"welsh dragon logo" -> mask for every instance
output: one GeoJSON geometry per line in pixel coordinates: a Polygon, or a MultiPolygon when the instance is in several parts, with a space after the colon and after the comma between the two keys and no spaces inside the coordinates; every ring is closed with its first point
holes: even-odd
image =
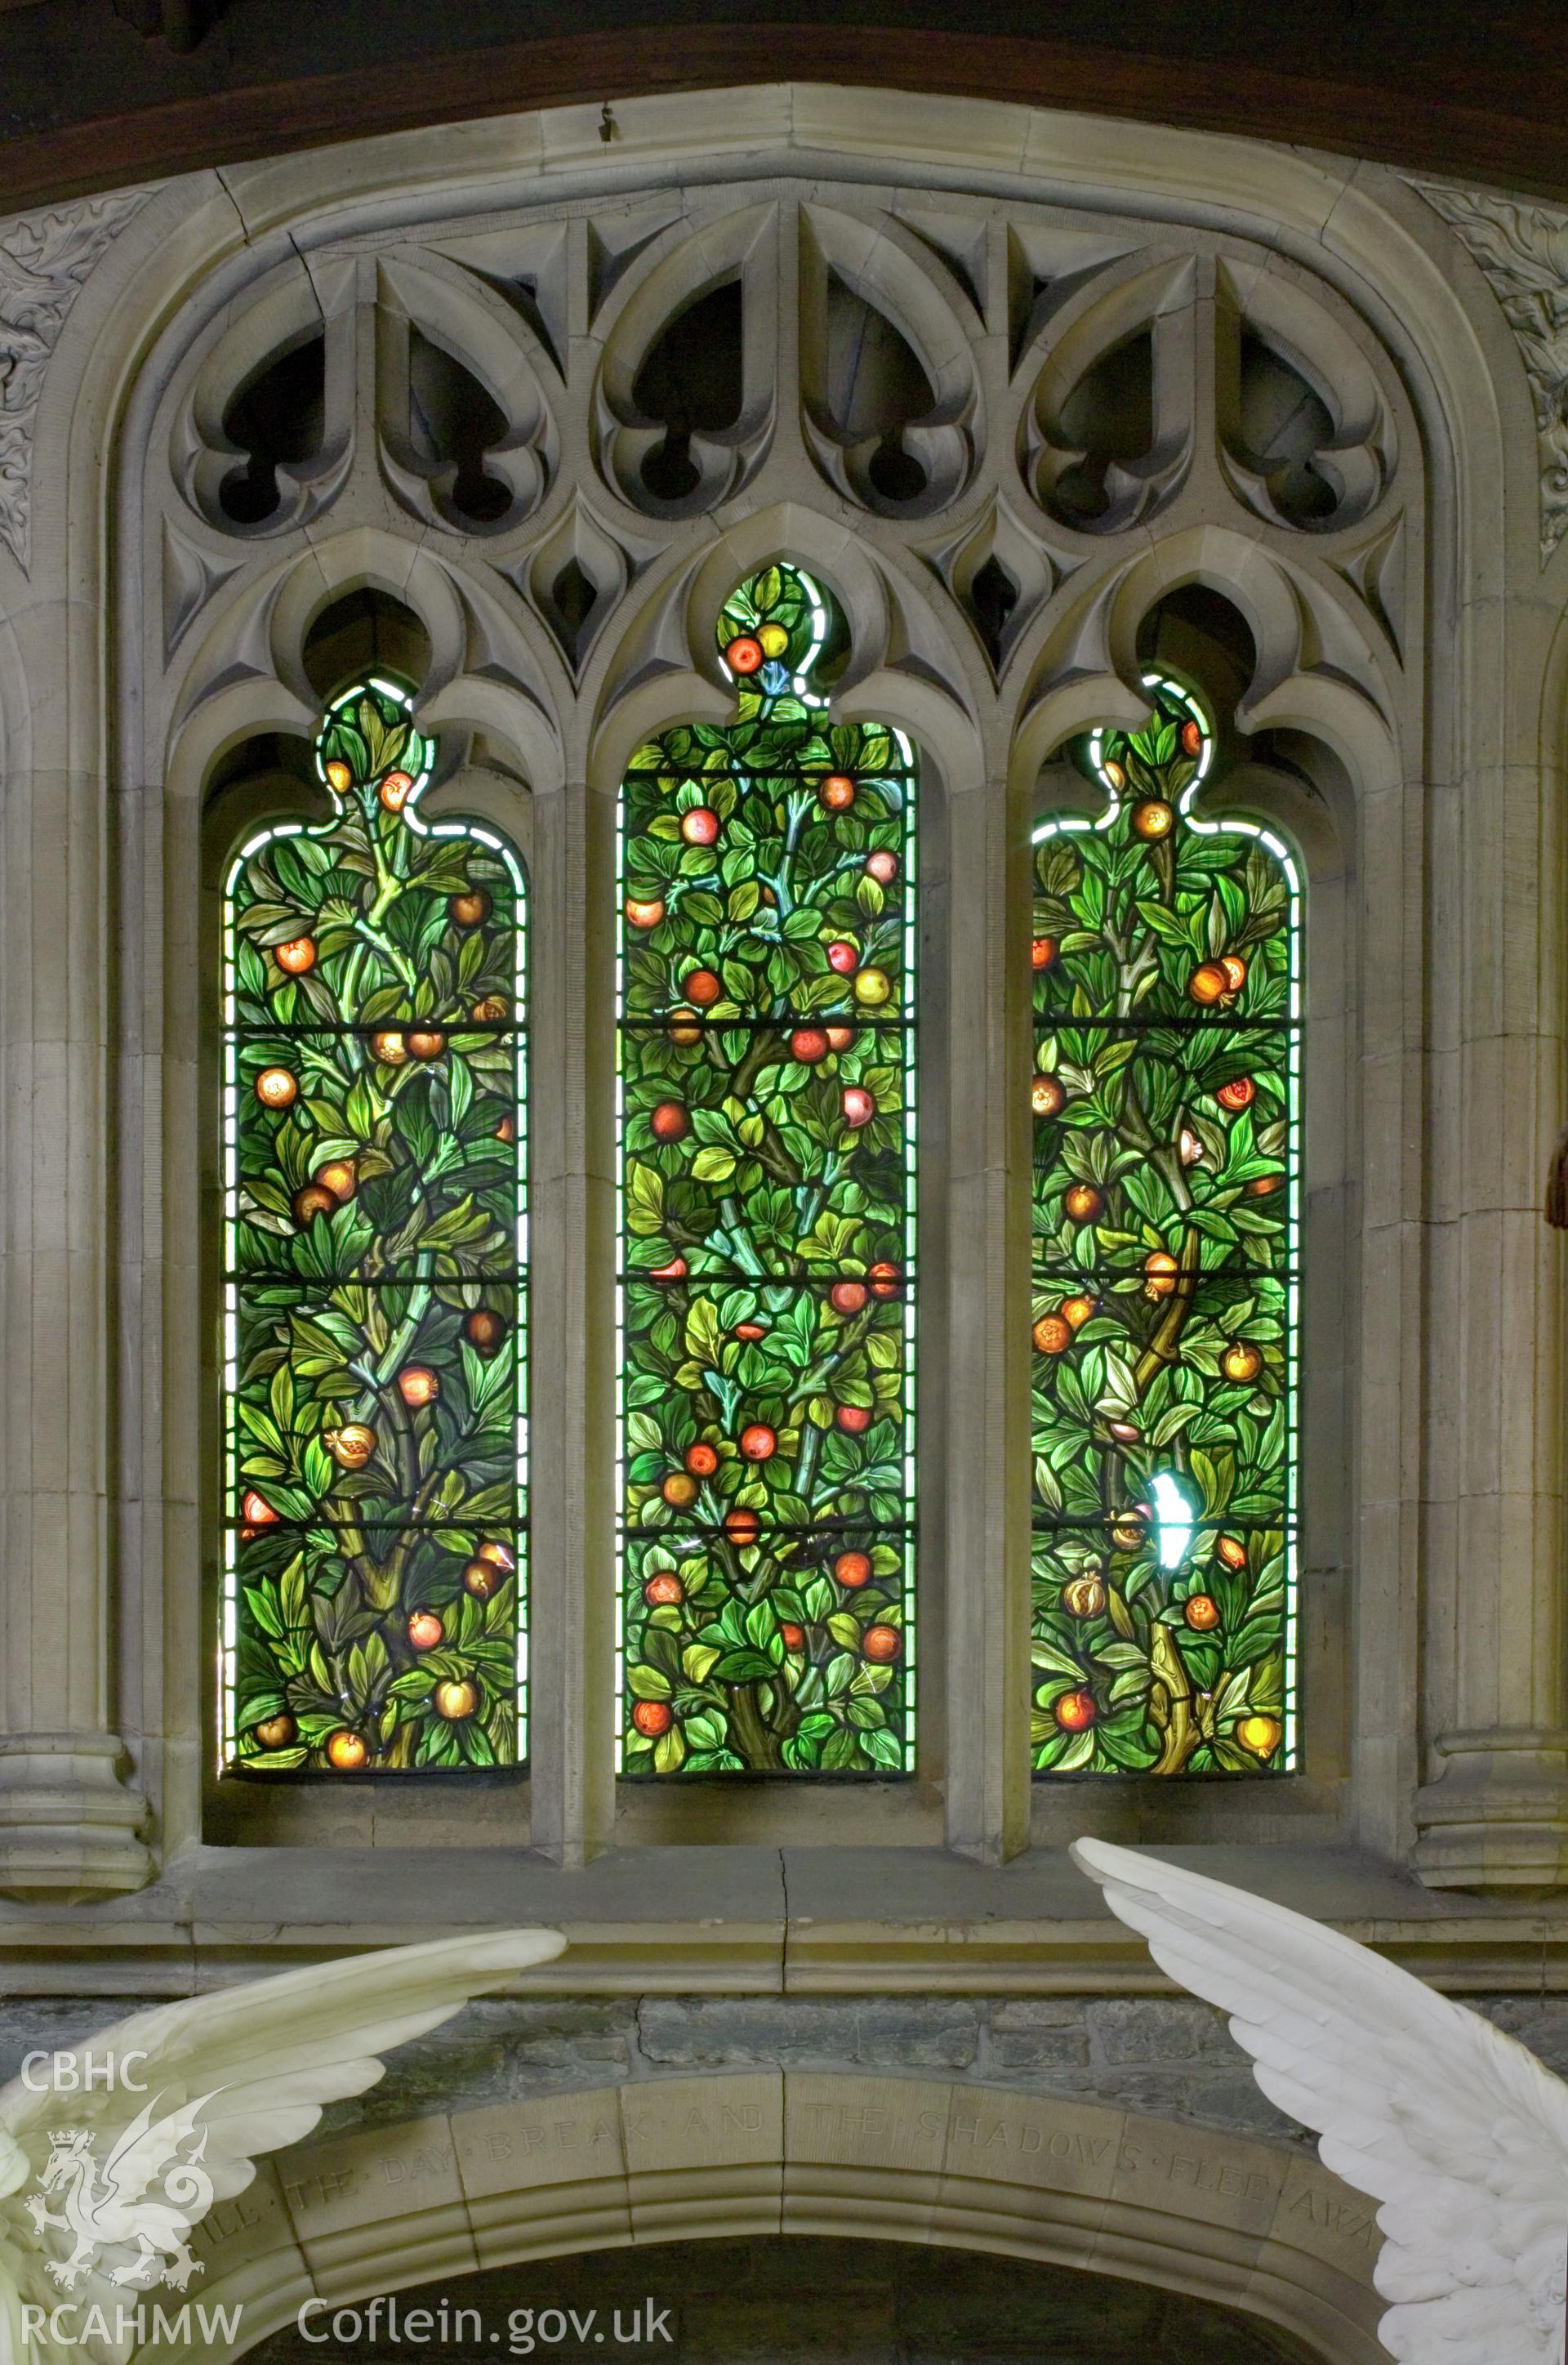
{"type": "Polygon", "coordinates": [[[209,2093],[155,2118],[161,2097],[151,2097],[130,2124],[112,2138],[112,2147],[101,2164],[95,2155],[90,2130],[50,2130],[50,2153],[24,2207],[41,2237],[62,2236],[73,2245],[68,2255],[46,2259],[47,2272],[61,2290],[70,2292],[94,2270],[104,2271],[116,2286],[147,2289],[161,2281],[182,2292],[204,2268],[188,2248],[189,2229],[212,2205],[214,2180],[204,2166],[207,2130],[200,2123],[209,2093]]]}

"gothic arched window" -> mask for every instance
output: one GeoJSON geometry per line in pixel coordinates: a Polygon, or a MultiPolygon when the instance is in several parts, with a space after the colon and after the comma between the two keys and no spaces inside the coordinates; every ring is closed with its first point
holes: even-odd
{"type": "Polygon", "coordinates": [[[1100,820],[1058,814],[1035,832],[1034,1762],[1039,1773],[1248,1774],[1295,1765],[1296,1463],[1300,1154],[1301,897],[1296,863],[1276,834],[1246,819],[1204,820],[1193,804],[1213,760],[1213,730],[1197,697],[1179,682],[1155,673],[1143,679],[1154,720],[1139,733],[1096,732],[1083,753],[1110,801],[1100,820]]]}
{"type": "Polygon", "coordinates": [[[901,733],[877,723],[830,724],[822,678],[844,636],[827,595],[799,568],[775,566],[743,586],[722,613],[718,638],[740,711],[733,725],[680,724],[637,752],[625,780],[621,818],[620,1104],[623,1769],[628,1773],[902,1773],[913,1765],[913,1299],[915,1090],[914,755],[901,733]]]}
{"type": "Polygon", "coordinates": [[[356,683],[327,711],[315,760],[338,810],[325,825],[282,820],[249,839],[228,872],[223,912],[224,1342],[225,1427],[221,1756],[227,1770],[260,1775],[422,1772],[515,1765],[525,1757],[525,887],[515,855],[488,827],[420,816],[436,750],[413,726],[408,691],[379,678],[356,683]]]}

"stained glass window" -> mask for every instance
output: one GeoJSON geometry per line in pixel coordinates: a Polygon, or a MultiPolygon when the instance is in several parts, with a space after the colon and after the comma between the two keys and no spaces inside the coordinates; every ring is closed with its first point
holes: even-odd
{"type": "Polygon", "coordinates": [[[1085,753],[1109,801],[1098,821],[1059,814],[1036,831],[1034,933],[1034,1763],[1040,1773],[1255,1774],[1294,1765],[1301,896],[1294,857],[1272,831],[1243,819],[1205,820],[1195,802],[1213,757],[1212,727],[1197,697],[1175,680],[1148,676],[1154,722],[1139,734],[1096,733],[1085,753]]]}
{"type": "Polygon", "coordinates": [[[525,897],[515,855],[486,826],[420,817],[435,749],[413,726],[408,691],[379,678],[355,686],[327,712],[316,760],[337,810],[324,825],[281,821],[250,840],[230,869],[223,913],[224,1339],[222,1761],[231,1772],[336,1777],[512,1766],[525,1756],[525,897]]]}
{"type": "Polygon", "coordinates": [[[777,1773],[886,1777],[912,1766],[915,1112],[914,756],[902,734],[876,723],[831,725],[820,680],[841,630],[824,592],[799,568],[776,566],[742,587],[722,614],[719,644],[738,700],[735,723],[672,728],[633,757],[622,801],[620,902],[621,1492],[622,1768],[629,1775],[777,1773]]]}

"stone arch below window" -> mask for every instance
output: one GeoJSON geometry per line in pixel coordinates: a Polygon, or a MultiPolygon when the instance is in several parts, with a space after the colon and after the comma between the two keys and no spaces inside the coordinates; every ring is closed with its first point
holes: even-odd
{"type": "Polygon", "coordinates": [[[942,2080],[770,2071],[582,2090],[383,2126],[314,2142],[263,2164],[248,2191],[213,2212],[196,2235],[207,2305],[243,2303],[243,2337],[223,2353],[237,2356],[316,2303],[308,2323],[379,2295],[528,2260],[670,2242],[788,2236],[911,2242],[942,2250],[989,2252],[1159,2287],[1252,2315],[1334,2365],[1377,2365],[1380,2303],[1371,2278],[1378,2241],[1372,2209],[1305,2153],[1130,2112],[942,2080]]]}

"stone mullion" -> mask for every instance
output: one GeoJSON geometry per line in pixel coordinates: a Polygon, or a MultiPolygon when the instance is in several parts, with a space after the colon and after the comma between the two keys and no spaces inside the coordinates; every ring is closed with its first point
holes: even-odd
{"type": "Polygon", "coordinates": [[[5,836],[5,1347],[7,1395],[4,1562],[8,1642],[0,1754],[0,1890],[10,1895],[84,1897],[141,1886],[150,1866],[138,1835],[142,1801],[118,1780],[122,1749],[110,1704],[106,1398],[107,1253],[106,1003],[104,960],[104,799],[99,779],[64,770],[41,769],[8,779],[5,836]]]}
{"type": "Polygon", "coordinates": [[[1473,778],[1462,801],[1456,870],[1465,882],[1458,1101],[1451,1138],[1462,1184],[1451,1266],[1458,1294],[1457,1489],[1443,1649],[1451,1667],[1450,1722],[1436,1733],[1439,1772],[1417,1799],[1418,1866],[1428,1885],[1504,1889],[1559,1886],[1568,1877],[1568,1710],[1564,1682],[1562,1443],[1559,1407],[1563,1359],[1561,1252],[1539,1212],[1544,1155],[1562,1117],[1560,834],[1551,775],[1520,764],[1473,778]]]}
{"type": "Polygon", "coordinates": [[[613,1171],[613,891],[615,795],[576,785],[538,793],[532,895],[531,1107],[531,1777],[532,1844],[564,1865],[580,1864],[610,1843],[614,1817],[615,1428],[614,1277],[618,1263],[613,1171]]]}
{"type": "Polygon", "coordinates": [[[986,1862],[1002,1861],[1026,1844],[1030,1812],[1029,1716],[1030,1508],[1028,1308],[1031,1160],[1027,1090],[1030,1068],[1029,867],[1026,799],[1001,779],[957,786],[947,801],[946,1188],[946,1422],[944,1430],[946,1745],[946,1831],[949,1846],[986,1862]]]}

